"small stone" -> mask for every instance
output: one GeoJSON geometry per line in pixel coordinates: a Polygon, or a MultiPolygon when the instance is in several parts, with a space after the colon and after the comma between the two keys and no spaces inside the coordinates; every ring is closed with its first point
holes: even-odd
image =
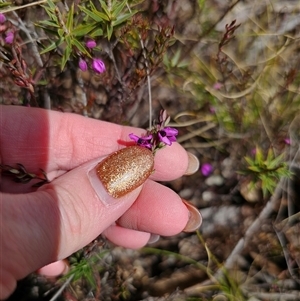
{"type": "Polygon", "coordinates": [[[214,197],[214,193],[210,191],[204,191],[202,194],[202,200],[206,202],[210,202],[212,201],[214,197]]]}
{"type": "Polygon", "coordinates": [[[224,178],[222,176],[218,175],[213,175],[209,177],[205,180],[205,184],[209,186],[220,186],[224,184],[224,178]]]}

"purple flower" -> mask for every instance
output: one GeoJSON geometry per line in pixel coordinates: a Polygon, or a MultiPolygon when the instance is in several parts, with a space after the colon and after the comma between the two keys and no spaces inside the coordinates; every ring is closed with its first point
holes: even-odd
{"type": "Polygon", "coordinates": [[[291,145],[291,139],[289,138],[285,138],[284,141],[287,145],[291,145]]]}
{"type": "Polygon", "coordinates": [[[256,147],[255,149],[254,147],[251,151],[252,156],[253,155],[256,155],[257,151],[256,147]]]}
{"type": "Polygon", "coordinates": [[[159,131],[158,130],[158,134],[159,140],[165,144],[171,146],[169,145],[173,144],[171,143],[176,141],[176,137],[178,134],[178,130],[174,128],[170,127],[167,127],[163,129],[159,131]]]}
{"type": "Polygon", "coordinates": [[[130,139],[131,139],[137,143],[137,145],[144,147],[145,147],[151,150],[152,149],[152,145],[151,141],[153,137],[152,134],[146,135],[148,136],[140,137],[132,133],[130,134],[129,135],[130,139]]]}
{"type": "Polygon", "coordinates": [[[92,66],[95,72],[99,73],[103,73],[106,69],[104,62],[100,59],[93,59],[92,66]]]}
{"type": "Polygon", "coordinates": [[[201,173],[205,176],[207,177],[208,176],[212,173],[213,169],[212,165],[208,163],[204,163],[201,167],[201,173]]]}
{"type": "Polygon", "coordinates": [[[14,40],[14,32],[9,32],[6,34],[5,41],[7,44],[12,44],[14,40]]]}
{"type": "Polygon", "coordinates": [[[80,58],[78,65],[81,70],[83,71],[87,71],[88,67],[86,61],[84,59],[80,58]]]}
{"type": "Polygon", "coordinates": [[[220,90],[222,88],[223,84],[218,82],[217,82],[213,85],[213,89],[218,90],[220,90]]]}
{"type": "Polygon", "coordinates": [[[210,113],[215,114],[216,112],[216,111],[215,107],[211,106],[209,108],[210,113]]]}
{"type": "Polygon", "coordinates": [[[3,24],[6,20],[6,18],[4,14],[2,13],[0,13],[0,24],[3,24]]]}
{"type": "Polygon", "coordinates": [[[87,48],[91,49],[95,47],[96,47],[97,44],[96,44],[95,40],[90,39],[90,40],[87,41],[85,45],[86,45],[87,48]]]}

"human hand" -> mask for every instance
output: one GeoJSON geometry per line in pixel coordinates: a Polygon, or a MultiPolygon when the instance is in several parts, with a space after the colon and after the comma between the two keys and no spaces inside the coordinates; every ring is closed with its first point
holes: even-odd
{"type": "MultiPolygon", "coordinates": [[[[102,233],[113,243],[129,248],[139,248],[148,243],[152,233],[166,236],[176,234],[189,227],[189,210],[176,193],[155,181],[172,180],[197,169],[197,162],[194,157],[189,157],[185,150],[176,142],[170,147],[160,150],[155,156],[154,172],[142,186],[117,199],[110,196],[103,190],[97,191],[91,181],[100,181],[91,174],[100,159],[123,147],[128,141],[128,134],[133,132],[138,135],[142,133],[143,129],[136,129],[90,119],[77,115],[24,107],[0,106],[0,164],[14,166],[17,162],[22,164],[31,172],[38,173],[42,168],[52,182],[37,189],[33,189],[31,184],[16,184],[6,177],[1,178],[0,186],[1,216],[0,287],[0,299],[8,297],[16,287],[16,281],[47,264],[65,258],[86,245],[102,233]]],[[[199,227],[202,220],[198,220],[199,227]]]]}

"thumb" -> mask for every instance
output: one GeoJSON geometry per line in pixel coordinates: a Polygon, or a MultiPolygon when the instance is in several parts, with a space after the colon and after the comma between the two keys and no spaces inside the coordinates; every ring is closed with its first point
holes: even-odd
{"type": "Polygon", "coordinates": [[[54,198],[59,206],[60,218],[60,239],[57,254],[58,259],[64,258],[86,245],[95,238],[124,214],[137,198],[142,188],[141,186],[153,171],[154,159],[152,152],[147,149],[136,146],[132,146],[120,150],[107,157],[89,162],[71,171],[54,181],[44,189],[47,191],[55,192],[54,198]]]}
{"type": "Polygon", "coordinates": [[[16,195],[6,194],[1,194],[2,224],[6,226],[1,228],[1,235],[0,239],[4,242],[0,253],[0,261],[5,263],[1,268],[5,271],[1,274],[0,284],[9,279],[19,279],[49,263],[66,257],[84,246],[94,239],[121,216],[133,203],[141,191],[141,186],[151,173],[153,168],[153,155],[149,150],[134,146],[125,148],[104,159],[93,160],[78,167],[63,175],[41,188],[37,192],[16,195]]]}

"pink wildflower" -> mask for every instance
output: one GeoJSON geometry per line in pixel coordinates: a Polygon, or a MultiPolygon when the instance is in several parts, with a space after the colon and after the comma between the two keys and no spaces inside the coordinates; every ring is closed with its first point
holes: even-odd
{"type": "Polygon", "coordinates": [[[96,44],[95,40],[90,39],[85,43],[87,44],[85,44],[87,48],[91,49],[95,47],[96,47],[97,44],[96,44]]]}
{"type": "Polygon", "coordinates": [[[6,34],[5,41],[7,44],[12,44],[14,40],[14,32],[9,32],[6,34]]]}
{"type": "Polygon", "coordinates": [[[86,61],[84,59],[80,58],[79,63],[78,62],[79,68],[83,71],[87,71],[88,67],[86,61]]]}
{"type": "Polygon", "coordinates": [[[3,24],[6,20],[6,18],[4,14],[2,13],[0,13],[0,24],[3,24]]]}
{"type": "Polygon", "coordinates": [[[100,59],[93,59],[92,66],[95,72],[99,73],[103,73],[106,69],[104,62],[100,59]]]}

